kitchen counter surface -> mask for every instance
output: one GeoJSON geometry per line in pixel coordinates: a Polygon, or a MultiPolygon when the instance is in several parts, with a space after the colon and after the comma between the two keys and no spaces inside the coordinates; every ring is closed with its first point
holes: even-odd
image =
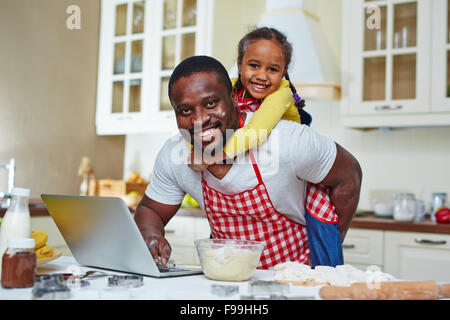
{"type": "Polygon", "coordinates": [[[410,222],[396,221],[391,218],[382,218],[378,217],[372,212],[363,212],[356,215],[353,219],[350,225],[350,228],[362,228],[367,229],[388,230],[393,231],[414,232],[433,233],[446,234],[450,234],[450,224],[440,224],[432,222],[428,217],[420,222],[410,222]]]}
{"type": "MultiPolygon", "coordinates": [[[[439,233],[440,234],[450,234],[450,224],[440,224],[434,223],[428,218],[420,222],[407,222],[395,221],[391,218],[384,218],[376,217],[374,213],[370,211],[364,211],[355,215],[350,225],[351,228],[357,228],[383,230],[410,232],[439,233]]],[[[30,199],[30,216],[48,216],[49,214],[41,199],[30,199]]],[[[186,216],[202,218],[206,218],[204,212],[199,208],[180,208],[177,214],[179,216],[186,216]]],[[[0,217],[2,217],[7,210],[4,208],[0,208],[0,217]]],[[[129,211],[134,212],[135,207],[131,207],[129,211]]]]}
{"type": "MultiPolygon", "coordinates": [[[[237,300],[241,299],[241,295],[248,295],[248,281],[240,282],[223,282],[210,280],[202,274],[187,276],[166,278],[162,279],[150,277],[144,277],[144,285],[138,288],[122,289],[116,287],[115,289],[108,287],[108,277],[98,278],[94,280],[89,280],[90,285],[83,288],[72,288],[70,299],[97,300],[113,300],[117,299],[124,300],[136,299],[165,300],[237,300]],[[220,297],[211,293],[211,285],[235,285],[239,286],[239,292],[229,297],[220,297]]],[[[102,270],[93,268],[79,266],[75,261],[73,257],[63,256],[53,261],[38,267],[37,274],[45,274],[67,272],[72,272],[83,273],[89,270],[102,270]]],[[[12,299],[13,300],[30,300],[32,297],[32,288],[18,289],[5,289],[0,287],[0,300],[12,299]]],[[[291,286],[289,296],[292,297],[307,297],[310,299],[320,299],[319,293],[320,287],[305,287],[291,286]]],[[[258,280],[273,280],[275,271],[271,270],[255,270],[253,274],[253,279],[258,280]]],[[[120,273],[107,270],[107,274],[122,274],[120,273]]]]}
{"type": "MultiPolygon", "coordinates": [[[[433,222],[428,218],[420,222],[406,222],[396,221],[391,218],[383,218],[377,217],[372,211],[364,211],[356,214],[351,223],[350,228],[374,229],[381,230],[401,231],[408,232],[420,232],[429,233],[450,234],[450,224],[438,224],[433,222]]],[[[185,216],[200,217],[207,218],[200,208],[181,208],[176,215],[185,216]]]]}
{"type": "MultiPolygon", "coordinates": [[[[204,274],[166,278],[156,278],[144,276],[143,286],[136,288],[112,287],[108,287],[108,276],[115,274],[122,275],[126,274],[110,270],[98,269],[90,267],[86,267],[78,265],[73,257],[63,256],[55,260],[44,265],[38,266],[37,270],[37,274],[42,275],[56,273],[64,273],[83,274],[89,270],[99,270],[107,273],[107,276],[88,280],[89,285],[81,288],[75,285],[68,285],[70,289],[69,300],[242,300],[246,300],[248,295],[248,281],[236,282],[229,282],[215,281],[208,279],[204,274]],[[238,286],[239,289],[237,293],[226,297],[216,295],[211,292],[212,285],[233,286],[238,286]]],[[[285,297],[295,300],[301,299],[314,300],[321,300],[319,293],[321,286],[299,286],[289,285],[289,291],[285,297]]],[[[32,300],[32,288],[14,289],[7,289],[0,287],[0,300],[32,300]]],[[[275,270],[255,270],[252,275],[252,280],[259,280],[268,281],[274,279],[275,270]]]]}

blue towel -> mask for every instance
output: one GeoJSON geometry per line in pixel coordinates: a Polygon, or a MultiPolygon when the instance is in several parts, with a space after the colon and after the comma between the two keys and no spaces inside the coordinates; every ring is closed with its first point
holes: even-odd
{"type": "Polygon", "coordinates": [[[306,212],[305,217],[310,250],[310,255],[313,267],[320,265],[336,267],[335,266],[344,264],[342,245],[338,224],[331,224],[323,222],[306,212]]]}

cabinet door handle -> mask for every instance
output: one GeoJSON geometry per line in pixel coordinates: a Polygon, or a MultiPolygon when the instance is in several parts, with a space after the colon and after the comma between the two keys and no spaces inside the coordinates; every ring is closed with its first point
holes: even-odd
{"type": "Polygon", "coordinates": [[[342,247],[345,249],[350,249],[355,248],[355,245],[353,244],[342,244],[342,247]]]}
{"type": "Polygon", "coordinates": [[[447,241],[443,240],[434,240],[418,238],[415,238],[414,240],[416,243],[423,244],[439,245],[443,245],[447,243],[447,241]]]}
{"type": "Polygon", "coordinates": [[[375,111],[389,111],[398,110],[402,109],[402,105],[397,105],[399,106],[392,107],[388,105],[383,105],[385,106],[375,106],[375,111]]]}
{"type": "Polygon", "coordinates": [[[171,234],[175,233],[175,230],[171,229],[166,229],[165,232],[165,234],[169,234],[167,233],[171,234]]]}

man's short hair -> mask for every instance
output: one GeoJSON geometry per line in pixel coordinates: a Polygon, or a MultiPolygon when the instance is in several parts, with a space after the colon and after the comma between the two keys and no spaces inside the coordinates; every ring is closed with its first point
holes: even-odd
{"type": "Polygon", "coordinates": [[[171,90],[174,83],[179,79],[183,77],[188,77],[196,73],[203,72],[212,72],[216,73],[219,79],[224,85],[227,89],[230,94],[232,89],[232,84],[229,77],[228,73],[223,65],[219,61],[214,58],[208,56],[200,55],[190,57],[180,62],[174,70],[170,78],[168,86],[168,91],[169,99],[171,96],[171,90]]]}

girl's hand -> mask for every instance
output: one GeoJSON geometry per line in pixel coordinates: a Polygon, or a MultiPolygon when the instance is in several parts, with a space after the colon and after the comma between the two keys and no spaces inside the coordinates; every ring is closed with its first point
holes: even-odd
{"type": "Polygon", "coordinates": [[[205,163],[200,164],[196,164],[190,163],[187,165],[194,171],[200,173],[204,170],[208,168],[209,165],[205,163]]]}
{"type": "Polygon", "coordinates": [[[202,156],[197,154],[192,150],[190,155],[188,159],[188,166],[194,171],[200,173],[204,170],[209,166],[204,160],[202,156]]]}
{"type": "Polygon", "coordinates": [[[204,157],[203,158],[203,162],[209,165],[214,165],[212,164],[220,163],[226,160],[227,158],[226,154],[222,151],[223,152],[213,155],[207,155],[204,157]]]}
{"type": "Polygon", "coordinates": [[[196,155],[193,150],[189,157],[188,162],[188,166],[194,171],[199,173],[208,168],[209,166],[223,161],[226,160],[226,154],[223,152],[216,155],[212,155],[206,156],[196,155]]]}

